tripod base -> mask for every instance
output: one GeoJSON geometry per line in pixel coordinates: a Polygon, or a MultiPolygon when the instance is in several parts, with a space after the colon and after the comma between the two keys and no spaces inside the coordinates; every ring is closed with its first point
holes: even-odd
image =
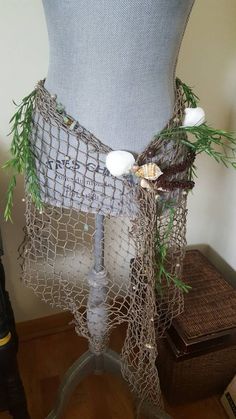
{"type": "MultiPolygon", "coordinates": [[[[144,414],[145,419],[172,419],[170,415],[169,415],[164,411],[159,410],[158,408],[151,405],[150,403],[144,402],[141,407],[140,412],[143,416],[144,414]]],[[[137,415],[137,419],[139,416],[140,415],[137,415]]]]}
{"type": "MultiPolygon", "coordinates": [[[[85,353],[69,368],[64,377],[59,389],[55,406],[53,410],[49,414],[46,419],[58,419],[62,416],[70,397],[77,386],[84,378],[92,374],[96,374],[99,375],[105,373],[109,373],[117,375],[121,375],[121,367],[120,358],[118,354],[112,350],[108,350],[98,356],[90,351],[85,353]]],[[[164,412],[160,413],[159,408],[154,408],[149,405],[144,404],[142,407],[142,412],[145,413],[147,418],[170,419],[172,418],[164,412]]]]}
{"type": "Polygon", "coordinates": [[[120,374],[120,360],[119,356],[114,351],[108,350],[100,355],[96,355],[90,351],[88,351],[81,356],[68,370],[65,375],[59,389],[55,406],[54,408],[47,417],[47,419],[57,419],[61,417],[64,411],[70,397],[74,390],[77,386],[83,379],[89,375],[94,374],[101,374],[105,372],[116,374],[120,374]]]}

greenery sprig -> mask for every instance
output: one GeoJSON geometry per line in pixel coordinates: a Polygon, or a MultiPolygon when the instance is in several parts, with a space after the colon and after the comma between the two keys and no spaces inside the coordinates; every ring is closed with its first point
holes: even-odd
{"type": "Polygon", "coordinates": [[[162,236],[158,230],[157,231],[155,245],[155,259],[157,271],[156,284],[156,290],[157,294],[162,295],[163,291],[163,281],[168,287],[174,284],[178,288],[184,292],[188,292],[192,287],[185,283],[176,275],[169,272],[167,268],[167,260],[169,245],[169,241],[173,226],[175,213],[175,204],[169,202],[165,204],[163,208],[169,211],[169,221],[165,231],[162,236]]]}
{"type": "Polygon", "coordinates": [[[236,170],[236,139],[234,134],[228,132],[223,130],[215,129],[210,127],[205,123],[199,126],[180,127],[176,127],[164,130],[159,134],[159,138],[178,138],[181,143],[189,147],[197,155],[204,152],[209,156],[219,163],[223,163],[227,167],[232,167],[236,170]],[[190,139],[186,137],[185,133],[192,134],[195,139],[191,141],[190,139]]]}
{"type": "Polygon", "coordinates": [[[184,102],[187,107],[197,107],[197,103],[199,102],[199,98],[193,91],[191,87],[184,83],[178,78],[176,78],[176,87],[182,89],[184,97],[184,102]]]}
{"type": "MultiPolygon", "coordinates": [[[[164,129],[157,137],[163,139],[172,139],[179,141],[193,151],[197,155],[204,152],[217,162],[222,164],[227,167],[231,166],[236,170],[236,140],[235,135],[226,131],[212,128],[205,123],[197,126],[176,126],[164,129]],[[191,134],[190,138],[185,134],[191,134]]],[[[178,277],[174,274],[170,273],[167,268],[167,260],[169,244],[168,244],[173,226],[175,210],[175,203],[168,202],[163,206],[163,210],[169,210],[169,222],[165,232],[161,236],[159,231],[156,232],[155,253],[156,258],[157,274],[156,289],[157,293],[161,295],[163,291],[162,282],[169,286],[173,284],[184,292],[188,292],[191,287],[186,284],[178,277]]],[[[185,106],[194,108],[198,106],[199,99],[194,93],[190,87],[177,78],[176,83],[177,89],[182,89],[183,99],[185,106]]],[[[191,180],[196,174],[194,164],[189,169],[189,176],[191,180]]]]}
{"type": "MultiPolygon", "coordinates": [[[[218,163],[222,163],[227,167],[232,167],[236,170],[236,139],[235,134],[222,130],[213,128],[204,123],[198,126],[181,126],[165,129],[157,136],[164,139],[169,138],[175,138],[182,143],[189,147],[197,155],[204,152],[218,163]],[[186,134],[191,134],[192,138],[186,138],[186,134]]],[[[183,93],[183,98],[184,102],[187,107],[196,107],[198,103],[199,99],[194,93],[190,87],[177,78],[176,83],[177,88],[181,88],[183,93]]]]}
{"type": "Polygon", "coordinates": [[[9,134],[14,136],[13,137],[10,150],[13,157],[6,162],[3,167],[5,169],[10,169],[14,172],[9,183],[7,194],[7,200],[4,215],[4,219],[12,221],[11,212],[12,214],[13,200],[13,195],[16,184],[16,175],[25,173],[26,177],[26,190],[31,195],[32,201],[36,204],[37,209],[41,210],[43,206],[40,196],[40,187],[35,164],[35,157],[31,149],[29,140],[32,127],[32,116],[34,108],[36,90],[35,90],[23,99],[20,105],[14,104],[19,108],[10,121],[12,128],[9,134]]]}

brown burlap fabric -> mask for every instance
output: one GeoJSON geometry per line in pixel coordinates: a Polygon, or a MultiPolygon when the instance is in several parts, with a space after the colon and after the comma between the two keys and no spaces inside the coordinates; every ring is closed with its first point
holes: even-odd
{"type": "MultiPolygon", "coordinates": [[[[186,209],[187,190],[192,188],[193,183],[189,181],[189,170],[194,158],[178,138],[164,139],[160,136],[155,138],[143,153],[137,156],[137,163],[156,162],[164,172],[151,190],[143,189],[134,175],[115,178],[105,168],[105,158],[110,149],[78,123],[68,116],[57,102],[44,88],[44,83],[40,82],[37,87],[36,104],[32,124],[31,149],[34,154],[44,209],[38,212],[28,195],[26,201],[26,234],[24,244],[21,250],[24,282],[42,299],[53,306],[74,313],[76,333],[89,339],[91,349],[96,353],[105,350],[111,329],[123,322],[127,322],[127,332],[121,356],[123,375],[134,393],[141,401],[146,400],[160,406],[162,402],[158,376],[155,364],[157,355],[156,338],[162,336],[174,317],[183,311],[183,293],[174,283],[161,278],[157,288],[158,266],[156,261],[157,247],[156,236],[169,248],[165,258],[165,266],[172,275],[181,276],[182,265],[185,249],[186,209]],[[97,274],[97,282],[91,275],[95,270],[97,274]],[[174,213],[169,210],[174,207],[174,213]]],[[[184,106],[181,89],[177,89],[175,109],[169,127],[181,125],[184,106]]]]}

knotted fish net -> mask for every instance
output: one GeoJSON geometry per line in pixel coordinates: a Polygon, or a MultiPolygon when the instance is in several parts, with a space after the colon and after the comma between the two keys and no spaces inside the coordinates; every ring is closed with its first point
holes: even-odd
{"type": "MultiPolygon", "coordinates": [[[[25,238],[21,250],[23,280],[41,299],[53,306],[73,313],[77,333],[88,339],[90,348],[97,355],[106,350],[111,330],[122,323],[127,323],[127,332],[121,355],[122,374],[136,396],[142,401],[148,401],[157,406],[162,405],[159,381],[155,363],[157,356],[156,340],[162,336],[174,317],[183,311],[183,288],[180,280],[186,242],[185,238],[186,222],[186,202],[188,190],[194,186],[189,177],[194,157],[179,138],[168,138],[157,135],[142,154],[135,156],[139,167],[154,162],[160,167],[163,173],[156,181],[150,181],[148,188],[141,187],[139,179],[134,174],[118,177],[111,176],[105,165],[106,156],[110,149],[66,113],[56,96],[51,96],[41,81],[37,86],[30,141],[31,151],[34,157],[43,209],[38,211],[30,195],[26,195],[26,217],[25,238]]],[[[183,91],[177,84],[175,108],[167,128],[181,125],[184,107],[183,91]]]]}

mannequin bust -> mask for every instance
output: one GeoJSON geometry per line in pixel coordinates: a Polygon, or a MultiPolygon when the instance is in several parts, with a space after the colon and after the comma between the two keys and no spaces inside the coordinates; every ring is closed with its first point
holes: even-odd
{"type": "Polygon", "coordinates": [[[57,94],[58,100],[65,106],[66,112],[72,116],[104,143],[113,149],[122,149],[137,153],[142,152],[154,135],[162,129],[172,115],[174,99],[174,83],[176,62],[183,35],[194,0],[70,0],[43,0],[48,30],[50,49],[50,64],[45,86],[51,94],[57,94]]]}
{"type": "MultiPolygon", "coordinates": [[[[155,404],[155,416],[161,418],[158,400],[160,391],[155,362],[156,357],[154,323],[155,308],[154,281],[154,246],[157,210],[156,198],[152,192],[146,199],[139,195],[141,188],[135,188],[134,176],[130,175],[128,179],[112,175],[105,166],[106,150],[127,150],[135,154],[143,151],[157,132],[163,129],[173,113],[175,82],[175,69],[178,53],[185,28],[194,0],[43,0],[48,29],[50,49],[49,69],[45,85],[47,100],[39,99],[40,106],[36,112],[32,141],[34,147],[42,201],[47,204],[39,215],[29,204],[28,216],[33,231],[32,244],[28,253],[29,278],[31,257],[34,275],[37,259],[42,265],[42,271],[37,267],[37,277],[46,284],[42,291],[62,307],[69,308],[75,316],[77,333],[89,339],[89,350],[68,371],[58,399],[59,411],[71,391],[83,377],[92,371],[121,372],[121,361],[118,356],[107,349],[107,342],[112,327],[125,321],[130,321],[123,356],[125,374],[135,396],[140,398],[138,412],[145,399],[155,404]],[[52,105],[47,116],[41,109],[49,103],[64,105],[66,113],[76,120],[99,140],[93,148],[90,135],[84,139],[80,132],[62,128],[58,115],[54,115],[52,105]],[[130,348],[135,338],[135,351],[130,355],[130,348]],[[138,283],[130,290],[134,276],[138,283]],[[44,272],[48,260],[49,272],[44,272]],[[147,298],[141,297],[147,288],[147,298]],[[67,267],[64,275],[62,265],[67,267]],[[132,372],[138,364],[138,371],[132,372]]],[[[58,407],[48,418],[58,418],[58,407]]]]}

